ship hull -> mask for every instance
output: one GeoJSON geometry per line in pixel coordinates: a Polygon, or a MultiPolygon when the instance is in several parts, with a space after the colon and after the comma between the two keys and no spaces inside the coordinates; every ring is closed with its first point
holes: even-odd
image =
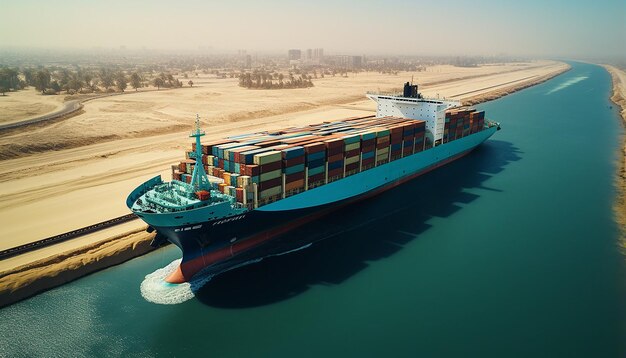
{"type": "Polygon", "coordinates": [[[223,219],[192,223],[182,226],[165,226],[153,225],[157,231],[182,250],[183,258],[180,266],[166,281],[173,283],[180,283],[188,281],[200,271],[221,271],[240,262],[242,257],[253,260],[255,251],[261,258],[265,252],[281,249],[275,245],[285,246],[285,251],[293,248],[282,240],[272,240],[298,227],[327,215],[343,207],[379,194],[453,161],[467,154],[490,137],[496,130],[495,126],[469,136],[368,170],[284,199],[257,209],[234,215],[223,219]]]}

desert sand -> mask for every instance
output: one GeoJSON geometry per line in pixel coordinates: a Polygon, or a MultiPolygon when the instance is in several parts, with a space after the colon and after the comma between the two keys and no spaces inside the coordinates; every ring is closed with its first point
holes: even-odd
{"type": "Polygon", "coordinates": [[[0,124],[7,124],[33,118],[43,114],[53,112],[63,107],[64,96],[56,95],[43,95],[38,91],[31,87],[24,90],[6,93],[6,96],[0,96],[0,124]]]}
{"type": "MultiPolygon", "coordinates": [[[[615,206],[616,219],[620,226],[622,234],[622,247],[626,251],[626,135],[622,139],[621,153],[618,173],[616,177],[616,185],[618,189],[618,197],[615,206]]],[[[603,65],[612,76],[613,86],[613,93],[611,100],[621,108],[622,123],[626,129],[626,72],[610,65],[603,65]]]]}
{"type": "MultiPolygon", "coordinates": [[[[10,131],[0,137],[0,229],[0,249],[5,249],[126,214],[125,199],[129,192],[145,180],[160,174],[169,180],[169,166],[184,157],[182,151],[191,145],[187,135],[197,112],[202,118],[208,139],[255,131],[305,125],[375,112],[375,104],[364,97],[366,91],[395,91],[413,76],[423,95],[467,100],[476,103],[497,97],[545,80],[568,69],[567,64],[551,61],[464,68],[437,65],[423,72],[386,75],[375,73],[360,73],[347,78],[331,77],[315,80],[314,88],[281,90],[249,90],[239,87],[235,79],[194,78],[194,87],[173,91],[159,91],[97,99],[86,103],[83,114],[51,124],[10,131]]],[[[32,277],[54,277],[64,270],[54,255],[78,249],[84,256],[111,239],[96,234],[22,255],[0,263],[0,294],[30,287],[27,291],[32,294],[47,288],[32,277]],[[54,262],[55,270],[42,269],[42,262],[54,262]]],[[[147,242],[152,235],[138,233],[146,225],[137,220],[123,226],[136,241],[147,242]]],[[[109,257],[106,249],[94,251],[102,257],[109,257]]],[[[124,237],[119,228],[109,234],[124,237]]],[[[75,276],[84,273],[71,264],[75,276]]],[[[82,257],[87,266],[96,259],[82,257]]],[[[22,293],[13,297],[26,297],[22,293]]]]}

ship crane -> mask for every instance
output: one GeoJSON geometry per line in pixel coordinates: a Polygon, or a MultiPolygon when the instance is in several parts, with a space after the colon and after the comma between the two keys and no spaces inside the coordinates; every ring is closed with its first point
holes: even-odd
{"type": "Polygon", "coordinates": [[[196,150],[196,163],[192,175],[191,184],[195,191],[207,190],[208,192],[210,189],[210,184],[202,162],[202,150],[200,138],[205,135],[205,132],[201,129],[200,124],[200,118],[198,114],[196,114],[195,129],[191,132],[190,137],[195,138],[196,150]]]}

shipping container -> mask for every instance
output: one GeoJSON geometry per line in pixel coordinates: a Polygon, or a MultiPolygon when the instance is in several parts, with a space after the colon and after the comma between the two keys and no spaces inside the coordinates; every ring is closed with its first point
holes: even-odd
{"type": "Polygon", "coordinates": [[[280,151],[268,151],[270,152],[266,152],[254,155],[254,164],[261,165],[278,161],[282,160],[282,156],[280,151]]]}
{"type": "Polygon", "coordinates": [[[279,169],[271,172],[263,173],[260,175],[260,179],[261,183],[265,181],[280,177],[281,177],[282,173],[282,170],[279,169]]]}

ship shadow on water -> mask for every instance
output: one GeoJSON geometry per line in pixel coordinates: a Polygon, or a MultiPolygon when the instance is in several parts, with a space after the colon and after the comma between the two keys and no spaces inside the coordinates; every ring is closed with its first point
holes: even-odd
{"type": "Polygon", "coordinates": [[[321,219],[292,231],[282,238],[275,239],[274,251],[279,246],[281,251],[254,252],[250,255],[274,256],[266,257],[263,261],[225,272],[213,277],[211,281],[195,292],[196,298],[206,305],[223,308],[245,308],[262,306],[288,299],[304,292],[314,285],[338,285],[367,267],[370,262],[391,256],[412,240],[419,239],[419,235],[431,227],[426,222],[433,217],[446,218],[462,208],[457,203],[470,203],[479,197],[463,190],[469,189],[500,190],[483,186],[486,180],[504,170],[508,164],[521,159],[521,152],[509,142],[490,140],[465,157],[377,196],[344,208],[321,219]],[[296,249],[314,241],[310,247],[283,255],[277,253],[296,249]]]}

